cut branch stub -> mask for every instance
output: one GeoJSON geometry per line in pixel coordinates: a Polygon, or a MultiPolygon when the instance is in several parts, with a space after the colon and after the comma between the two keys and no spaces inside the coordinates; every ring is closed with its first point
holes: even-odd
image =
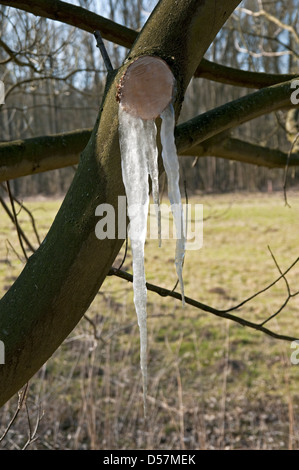
{"type": "Polygon", "coordinates": [[[153,56],[142,56],[131,63],[123,75],[117,87],[117,100],[129,114],[147,120],[154,119],[158,117],[172,101],[174,92],[175,79],[168,65],[163,59],[153,56]]]}

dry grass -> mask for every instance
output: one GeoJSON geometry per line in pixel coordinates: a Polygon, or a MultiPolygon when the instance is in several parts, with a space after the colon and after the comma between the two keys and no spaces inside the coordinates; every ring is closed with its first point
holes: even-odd
{"type": "MultiPolygon", "coordinates": [[[[108,277],[87,313],[96,326],[99,339],[95,339],[93,326],[84,317],[59,349],[30,382],[26,411],[24,407],[0,445],[2,449],[22,448],[28,440],[29,419],[33,430],[38,421],[37,439],[29,444],[32,449],[299,449],[299,394],[298,389],[299,367],[290,363],[290,345],[189,307],[183,309],[177,300],[160,297],[153,293],[148,293],[149,365],[149,419],[144,422],[139,361],[139,337],[133,304],[132,285],[115,277],[108,277]]],[[[204,226],[204,245],[201,250],[187,252],[184,273],[187,295],[217,308],[227,308],[252,294],[278,277],[278,272],[267,248],[269,244],[281,268],[286,269],[298,256],[299,201],[295,194],[288,198],[292,208],[285,208],[282,195],[250,195],[209,196],[192,198],[192,202],[203,203],[206,220],[204,226]]],[[[165,240],[160,250],[155,240],[146,243],[146,268],[148,281],[172,289],[176,279],[173,262],[175,242],[165,240]]],[[[1,214],[0,231],[0,286],[5,292],[23,267],[15,251],[20,252],[15,232],[6,215],[1,214]]],[[[245,306],[238,314],[250,320],[264,320],[279,307],[287,294],[283,280],[270,290],[245,306]]],[[[294,335],[299,331],[299,298],[295,297],[277,318],[267,325],[277,332],[294,335]]],[[[27,204],[36,218],[40,234],[45,234],[59,206],[57,201],[32,201],[27,204]]],[[[0,433],[4,431],[16,408],[16,396],[0,410],[0,433]]],[[[19,216],[24,231],[31,233],[30,222],[22,210],[19,216]]],[[[288,276],[291,287],[297,291],[298,266],[288,276]]],[[[131,257],[129,252],[124,268],[131,271],[131,257]]],[[[121,253],[115,265],[121,260],[121,253]]]]}

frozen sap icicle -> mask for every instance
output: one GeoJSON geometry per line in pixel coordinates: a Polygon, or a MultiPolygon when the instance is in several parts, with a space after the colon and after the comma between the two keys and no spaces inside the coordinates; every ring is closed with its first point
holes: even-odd
{"type": "Polygon", "coordinates": [[[183,215],[183,211],[179,186],[179,165],[175,143],[174,133],[175,119],[173,107],[171,103],[161,114],[162,122],[161,131],[162,157],[165,170],[167,175],[168,187],[168,193],[176,228],[176,235],[177,239],[176,243],[175,264],[181,291],[183,304],[185,303],[184,296],[184,288],[182,272],[185,252],[185,236],[183,215]]]}

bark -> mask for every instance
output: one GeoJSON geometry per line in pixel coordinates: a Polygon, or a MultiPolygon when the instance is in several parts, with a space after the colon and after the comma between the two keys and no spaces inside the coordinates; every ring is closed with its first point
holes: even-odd
{"type": "MultiPolygon", "coordinates": [[[[122,184],[118,134],[117,103],[115,98],[116,86],[131,60],[145,54],[156,55],[166,60],[177,80],[178,90],[176,106],[178,112],[187,86],[206,50],[223,24],[238,4],[238,0],[225,0],[219,3],[201,0],[186,0],[177,4],[173,9],[173,0],[161,0],[138,37],[125,66],[109,76],[100,112],[89,142],[82,155],[74,180],[49,232],[41,246],[29,260],[20,276],[0,302],[0,339],[4,342],[6,362],[0,369],[0,405],[4,404],[42,365],[53,353],[76,325],[89,306],[106,276],[124,240],[98,240],[95,235],[95,209],[100,203],[112,204],[117,210],[117,198],[125,192],[122,184]]],[[[43,5],[54,3],[43,1],[29,3],[43,5]]]]}
{"type": "Polygon", "coordinates": [[[0,143],[0,182],[11,179],[64,167],[70,166],[78,163],[79,159],[79,155],[87,144],[92,130],[87,129],[52,135],[44,136],[21,140],[0,143]]]}

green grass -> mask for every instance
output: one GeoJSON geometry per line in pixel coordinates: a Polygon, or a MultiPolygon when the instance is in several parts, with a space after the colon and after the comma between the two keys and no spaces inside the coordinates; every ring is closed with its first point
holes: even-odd
{"type": "MultiPolygon", "coordinates": [[[[87,314],[96,323],[99,339],[95,340],[92,326],[84,318],[55,354],[31,381],[27,403],[32,426],[36,423],[38,408],[45,413],[38,427],[38,438],[30,447],[34,449],[120,449],[124,448],[185,449],[276,449],[299,448],[299,394],[298,389],[299,367],[290,363],[291,348],[289,344],[188,306],[183,308],[177,300],[148,292],[149,390],[149,419],[144,423],[142,404],[141,376],[139,366],[139,335],[133,303],[132,285],[115,277],[107,277],[87,314]]],[[[204,204],[204,244],[200,251],[187,251],[184,268],[186,295],[219,309],[230,308],[269,284],[280,275],[268,249],[269,245],[281,269],[285,270],[298,257],[299,199],[295,193],[289,196],[290,208],[285,206],[282,195],[229,194],[225,195],[192,197],[190,202],[204,204]]],[[[5,214],[0,215],[0,287],[4,294],[23,267],[22,256],[15,231],[5,214]]],[[[148,240],[146,244],[147,281],[172,289],[176,281],[174,263],[175,241],[163,240],[162,248],[158,248],[157,240],[148,240]]],[[[286,284],[282,279],[270,290],[259,296],[234,313],[251,321],[263,321],[280,307],[286,297],[286,284]]],[[[299,296],[293,298],[283,311],[267,325],[271,330],[299,337],[299,296]]],[[[45,235],[62,201],[28,201],[26,205],[35,217],[41,238],[45,235]]],[[[22,447],[27,440],[28,428],[27,416],[23,410],[0,446],[5,449],[22,447]]],[[[4,430],[16,407],[16,396],[0,411],[0,429],[4,430]]],[[[19,214],[20,225],[37,247],[28,217],[23,210],[19,214]]],[[[298,289],[299,265],[287,275],[293,293],[298,289]]],[[[132,260],[130,250],[123,267],[131,272],[132,260]]],[[[114,264],[118,266],[122,258],[123,249],[114,264]]]]}

